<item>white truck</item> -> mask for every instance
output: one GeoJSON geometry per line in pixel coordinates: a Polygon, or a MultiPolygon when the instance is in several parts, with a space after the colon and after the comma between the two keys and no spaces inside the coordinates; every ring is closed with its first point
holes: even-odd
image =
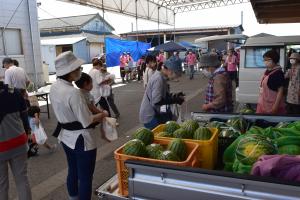
{"type": "Polygon", "coordinates": [[[300,36],[264,36],[262,37],[251,37],[246,40],[245,44],[241,46],[240,53],[239,83],[239,86],[236,90],[236,101],[242,104],[256,104],[258,100],[259,90],[259,84],[262,76],[266,68],[263,61],[263,54],[269,50],[274,49],[278,52],[280,56],[280,61],[279,63],[285,72],[289,61],[288,56],[288,52],[293,49],[299,52],[300,44],[300,36]]]}
{"type": "MultiPolygon", "coordinates": [[[[129,193],[128,197],[123,197],[118,194],[118,179],[117,175],[114,176],[95,191],[99,199],[112,200],[140,199],[159,200],[248,200],[300,200],[300,183],[280,180],[273,178],[259,177],[248,175],[244,175],[218,170],[207,170],[198,168],[180,167],[165,165],[160,165],[147,162],[137,161],[133,161],[127,160],[126,165],[130,171],[128,181],[129,193]]],[[[244,115],[242,116],[249,121],[258,120],[266,120],[271,123],[300,120],[300,117],[282,116],[244,115]]],[[[205,122],[218,119],[223,120],[242,115],[232,114],[218,114],[192,113],[192,118],[200,122],[205,122]]]]}

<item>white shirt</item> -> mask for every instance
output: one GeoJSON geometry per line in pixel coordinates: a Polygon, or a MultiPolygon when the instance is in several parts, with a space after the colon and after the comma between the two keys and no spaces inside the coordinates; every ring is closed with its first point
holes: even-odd
{"type": "Polygon", "coordinates": [[[101,95],[100,88],[101,88],[100,84],[104,79],[104,77],[103,77],[98,69],[92,68],[89,73],[89,74],[91,77],[93,81],[93,88],[90,93],[94,97],[95,103],[98,103],[100,101],[101,95]]]}
{"type": "Polygon", "coordinates": [[[0,81],[4,81],[5,73],[5,68],[0,68],[0,81]]]}
{"type": "Polygon", "coordinates": [[[147,85],[150,79],[150,78],[154,73],[154,71],[150,68],[148,67],[147,66],[143,75],[144,88],[146,88],[147,85]]]}
{"type": "Polygon", "coordinates": [[[10,66],[5,72],[5,84],[7,84],[12,87],[22,89],[26,89],[26,82],[30,81],[26,73],[23,68],[14,66],[10,66]]]}
{"type": "MultiPolygon", "coordinates": [[[[52,86],[50,92],[50,100],[55,114],[58,121],[62,123],[67,123],[71,122],[78,121],[85,127],[89,126],[92,122],[91,118],[92,114],[89,110],[86,102],[83,96],[79,90],[75,88],[72,84],[62,79],[58,79],[52,86]]],[[[84,139],[84,145],[85,151],[91,150],[96,148],[96,135],[91,132],[91,129],[85,129],[81,130],[73,131],[62,129],[58,137],[58,139],[70,148],[75,149],[76,142],[79,136],[82,135],[84,139]]]]}

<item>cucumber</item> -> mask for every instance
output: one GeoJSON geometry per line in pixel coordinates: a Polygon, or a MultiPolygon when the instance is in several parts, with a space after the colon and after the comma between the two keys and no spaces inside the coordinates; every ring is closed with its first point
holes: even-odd
{"type": "Polygon", "coordinates": [[[278,138],[274,140],[278,147],[284,146],[287,145],[296,145],[300,146],[300,136],[284,136],[279,138],[278,138]]]}

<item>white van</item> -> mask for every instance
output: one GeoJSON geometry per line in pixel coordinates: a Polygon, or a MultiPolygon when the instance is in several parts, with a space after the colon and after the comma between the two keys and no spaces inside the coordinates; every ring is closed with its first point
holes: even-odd
{"type": "Polygon", "coordinates": [[[239,86],[236,90],[236,101],[242,104],[256,104],[258,100],[259,90],[259,86],[261,78],[266,68],[263,61],[263,55],[267,50],[275,49],[280,55],[280,61],[279,63],[282,67],[285,72],[288,65],[288,52],[293,49],[299,52],[300,46],[300,36],[265,36],[263,37],[251,37],[246,40],[245,44],[241,46],[240,53],[239,83],[239,86]]]}

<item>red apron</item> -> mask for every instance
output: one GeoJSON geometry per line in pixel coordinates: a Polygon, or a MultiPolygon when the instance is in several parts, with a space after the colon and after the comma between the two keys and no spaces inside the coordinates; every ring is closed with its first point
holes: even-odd
{"type": "MultiPolygon", "coordinates": [[[[272,108],[276,100],[277,94],[277,92],[270,89],[267,84],[268,82],[269,76],[281,68],[273,70],[271,73],[267,74],[269,75],[264,75],[262,78],[260,88],[260,92],[257,107],[256,113],[265,114],[271,114],[272,108]]],[[[275,114],[285,114],[285,107],[284,98],[282,98],[280,103],[279,104],[278,112],[275,114]]]]}

